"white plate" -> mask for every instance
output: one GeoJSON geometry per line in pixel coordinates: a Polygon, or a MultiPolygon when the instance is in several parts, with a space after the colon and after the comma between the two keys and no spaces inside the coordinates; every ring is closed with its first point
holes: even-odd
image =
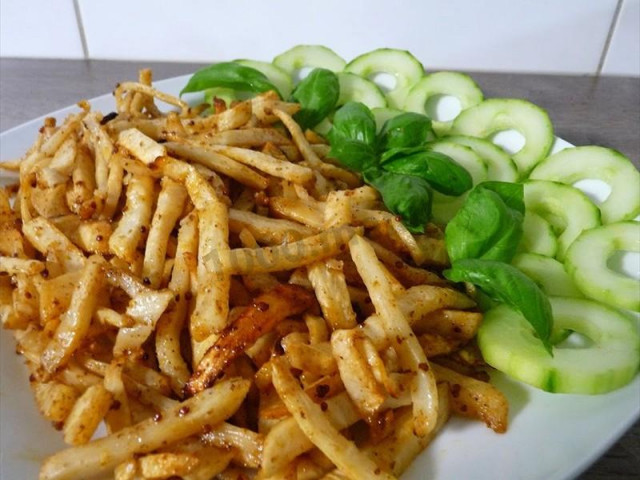
{"type": "MultiPolygon", "coordinates": [[[[605,395],[587,396],[549,394],[510,380],[502,375],[494,375],[494,382],[508,397],[510,404],[509,427],[506,434],[496,434],[479,422],[453,418],[429,448],[419,456],[402,478],[406,480],[432,479],[437,480],[465,479],[484,480],[567,480],[577,476],[607,450],[640,416],[640,376],[624,388],[605,395]]],[[[11,332],[3,331],[0,335],[0,479],[35,479],[38,475],[39,465],[45,457],[65,447],[59,434],[37,412],[27,380],[28,373],[15,349],[11,332]]],[[[20,157],[33,142],[42,123],[42,117],[0,134],[0,159],[5,160],[20,157]]],[[[175,93],[185,85],[188,75],[158,82],[156,86],[165,91],[175,93]]],[[[115,109],[112,95],[104,95],[91,101],[93,108],[107,113],[115,109]]],[[[49,115],[61,119],[78,108],[69,107],[49,115]]],[[[600,184],[588,184],[595,196],[601,196],[600,184]]],[[[571,146],[559,138],[554,148],[559,149],[571,146]]]]}

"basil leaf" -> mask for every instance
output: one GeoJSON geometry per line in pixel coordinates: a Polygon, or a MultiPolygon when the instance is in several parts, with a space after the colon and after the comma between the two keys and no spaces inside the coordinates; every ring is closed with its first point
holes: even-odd
{"type": "Polygon", "coordinates": [[[328,135],[329,139],[331,143],[349,140],[357,141],[372,147],[375,145],[376,137],[376,126],[374,117],[368,107],[359,102],[348,102],[336,111],[333,120],[333,125],[328,135]]]}
{"type": "Polygon", "coordinates": [[[380,151],[385,151],[394,148],[404,148],[421,146],[434,137],[432,129],[432,123],[428,116],[412,112],[405,112],[386,121],[378,135],[378,146],[380,151]]]}
{"type": "Polygon", "coordinates": [[[349,102],[336,111],[333,120],[333,125],[328,134],[331,146],[329,155],[337,159],[349,169],[362,172],[375,166],[378,160],[375,150],[376,128],[374,117],[368,107],[359,102],[349,102]]]}
{"type": "Polygon", "coordinates": [[[380,161],[381,165],[387,163],[391,162],[400,158],[416,153],[420,153],[425,151],[428,149],[424,146],[420,146],[416,147],[396,148],[389,149],[381,153],[380,161]]]}
{"type": "Polygon", "coordinates": [[[404,151],[400,149],[395,149],[384,156],[381,165],[384,170],[395,173],[417,176],[427,181],[433,189],[446,195],[458,196],[472,188],[473,182],[469,172],[445,154],[428,150],[415,148],[406,150],[407,154],[403,156],[404,151]]]}
{"type": "Polygon", "coordinates": [[[294,119],[300,124],[303,129],[311,128],[315,126],[332,112],[338,100],[340,91],[338,78],[335,73],[329,70],[320,68],[316,68],[296,86],[292,94],[292,99],[301,104],[301,110],[294,115],[294,119]]]}
{"type": "Polygon", "coordinates": [[[509,208],[518,212],[524,215],[525,211],[524,194],[522,185],[523,184],[497,181],[486,181],[478,185],[482,188],[491,190],[498,194],[504,202],[509,208]]]}
{"type": "Polygon", "coordinates": [[[551,346],[549,340],[553,322],[551,306],[547,297],[533,281],[518,269],[508,264],[494,260],[474,259],[464,259],[453,262],[452,268],[443,272],[444,276],[448,279],[455,282],[469,282],[479,287],[482,291],[495,300],[502,302],[519,311],[529,322],[549,353],[551,354],[551,346]]]}
{"type": "Polygon", "coordinates": [[[273,90],[279,93],[277,89],[267,78],[264,74],[252,68],[232,62],[223,62],[206,67],[197,71],[192,75],[187,84],[182,90],[180,94],[202,91],[210,88],[219,87],[230,88],[237,91],[260,93],[266,91],[273,90]]]}
{"type": "Polygon", "coordinates": [[[452,262],[463,259],[470,259],[480,258],[510,262],[514,255],[521,239],[524,207],[523,194],[523,188],[521,184],[509,184],[501,182],[486,182],[476,186],[470,193],[462,207],[448,224],[445,231],[445,241],[449,257],[452,262]]]}
{"type": "Polygon", "coordinates": [[[377,162],[377,156],[373,147],[358,141],[352,140],[343,140],[331,144],[330,156],[339,160],[342,165],[351,170],[358,172],[362,172],[376,166],[377,162]]]}
{"type": "Polygon", "coordinates": [[[389,210],[400,217],[404,225],[413,233],[424,233],[425,227],[431,216],[432,191],[428,183],[420,177],[373,170],[367,170],[364,175],[366,180],[380,192],[384,203],[389,210]]]}

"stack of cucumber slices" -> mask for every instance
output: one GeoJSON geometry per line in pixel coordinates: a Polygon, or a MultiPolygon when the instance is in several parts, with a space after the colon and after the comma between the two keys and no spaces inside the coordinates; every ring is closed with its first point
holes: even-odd
{"type": "MultiPolygon", "coordinates": [[[[552,356],[537,339],[533,329],[520,313],[504,305],[487,310],[477,341],[487,362],[512,377],[547,391],[592,394],[605,392],[622,387],[634,378],[640,365],[640,336],[636,312],[640,312],[640,222],[640,173],[628,158],[611,149],[597,146],[572,147],[556,138],[548,114],[541,108],[523,99],[485,99],[481,90],[471,77],[461,73],[444,71],[426,74],[422,64],[408,51],[383,48],[359,56],[348,63],[331,50],[323,46],[300,45],[278,55],[272,63],[244,60],[238,62],[261,72],[277,87],[283,98],[288,98],[303,75],[314,68],[328,69],[337,75],[340,91],[336,108],[351,101],[361,102],[371,109],[379,130],[387,120],[406,112],[417,112],[431,117],[433,130],[438,138],[429,144],[429,148],[447,155],[470,173],[474,186],[485,181],[522,183],[524,191],[525,210],[522,239],[512,264],[534,281],[548,295],[553,311],[552,356]],[[443,97],[457,99],[460,111],[454,119],[434,118],[434,104],[443,97]],[[517,132],[525,144],[517,151],[508,151],[492,140],[504,131],[517,132]],[[607,185],[611,192],[603,201],[593,201],[579,186],[589,181],[607,185]],[[622,256],[626,251],[624,274],[615,264],[622,256]]],[[[465,196],[453,197],[435,192],[433,199],[433,220],[443,225],[453,218],[464,202],[465,196]]],[[[314,128],[325,135],[331,128],[331,114],[314,128]]]]}

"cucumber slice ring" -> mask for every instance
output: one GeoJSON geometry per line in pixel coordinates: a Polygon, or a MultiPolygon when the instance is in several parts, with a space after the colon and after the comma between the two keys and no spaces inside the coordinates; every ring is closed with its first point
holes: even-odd
{"type": "Polygon", "coordinates": [[[560,183],[542,180],[531,180],[524,183],[524,189],[525,207],[527,211],[531,211],[540,215],[551,224],[554,230],[558,231],[558,250],[556,257],[562,261],[569,247],[581,232],[601,225],[599,208],[583,193],[574,187],[560,183]]]}
{"type": "MultiPolygon", "coordinates": [[[[430,116],[426,111],[426,104],[430,98],[439,95],[447,95],[455,97],[459,100],[462,111],[482,102],[484,97],[482,92],[478,86],[470,76],[461,73],[444,71],[434,73],[427,75],[418,81],[410,90],[404,105],[406,110],[424,114],[430,116]]],[[[446,121],[439,121],[433,120],[433,127],[438,136],[445,135],[450,129],[454,120],[446,121]]]]}
{"type": "Polygon", "coordinates": [[[568,250],[565,264],[567,270],[577,285],[584,293],[592,298],[611,305],[636,311],[640,311],[640,286],[637,280],[611,270],[607,265],[607,261],[615,251],[622,250],[640,253],[640,223],[634,222],[621,222],[615,224],[611,224],[584,232],[578,237],[568,250]]]}
{"type": "Polygon", "coordinates": [[[478,335],[478,342],[484,358],[492,366],[512,377],[546,391],[564,393],[595,394],[605,393],[623,386],[633,379],[637,372],[640,361],[640,339],[634,322],[614,309],[590,300],[556,297],[550,297],[554,317],[554,325],[552,337],[563,338],[562,331],[570,330],[586,336],[592,344],[578,348],[562,348],[557,345],[553,347],[553,357],[548,354],[539,340],[535,336],[533,329],[521,314],[503,304],[486,313],[478,335]]]}
{"type": "Polygon", "coordinates": [[[374,108],[382,108],[387,106],[387,102],[383,93],[375,83],[359,76],[353,73],[341,72],[337,74],[340,87],[340,94],[336,106],[338,107],[350,101],[361,102],[371,109],[374,108]]]}
{"type": "Polygon", "coordinates": [[[572,279],[565,269],[562,263],[552,258],[542,255],[530,253],[522,253],[515,255],[512,261],[512,265],[519,269],[534,281],[547,295],[551,295],[563,297],[581,298],[585,297],[582,293],[575,285],[572,279]]]}
{"type": "Polygon", "coordinates": [[[551,224],[539,215],[529,210],[525,212],[523,223],[523,234],[519,246],[519,251],[542,255],[549,257],[555,257],[558,251],[558,241],[551,224]]]}
{"type": "Polygon", "coordinates": [[[282,53],[274,58],[272,63],[286,72],[293,78],[297,71],[305,67],[324,68],[335,72],[339,72],[343,70],[346,64],[345,60],[343,59],[332,50],[327,47],[319,45],[298,45],[282,53]]]}
{"type": "Polygon", "coordinates": [[[424,75],[424,69],[421,63],[409,52],[404,50],[385,48],[381,48],[358,56],[345,67],[345,71],[356,74],[364,78],[368,78],[373,75],[379,73],[385,73],[394,76],[396,80],[395,86],[385,94],[390,107],[400,109],[403,107],[410,88],[424,75]]]}
{"type": "Polygon", "coordinates": [[[532,103],[524,100],[514,99],[489,99],[462,112],[454,121],[451,133],[486,138],[501,131],[512,129],[516,130],[525,137],[526,142],[520,151],[513,154],[513,158],[518,168],[520,177],[524,178],[538,162],[546,158],[554,142],[553,127],[548,115],[545,111],[532,103]]]}
{"type": "Polygon", "coordinates": [[[259,71],[265,75],[278,90],[284,99],[287,100],[290,96],[293,89],[293,83],[289,74],[282,69],[271,63],[270,63],[247,59],[234,60],[236,63],[253,68],[259,71]]]}
{"type": "Polygon", "coordinates": [[[611,195],[599,205],[602,215],[602,220],[605,224],[619,221],[630,220],[640,214],[640,173],[627,157],[614,150],[598,146],[584,146],[582,147],[568,148],[550,156],[539,164],[530,174],[531,179],[551,180],[569,184],[573,184],[584,179],[600,179],[611,186],[611,195]]]}
{"type": "Polygon", "coordinates": [[[488,180],[508,182],[514,183],[518,181],[518,171],[515,163],[509,155],[502,149],[488,140],[468,136],[459,135],[455,136],[447,136],[446,140],[451,141],[469,147],[481,157],[486,164],[488,169],[488,180]]]}

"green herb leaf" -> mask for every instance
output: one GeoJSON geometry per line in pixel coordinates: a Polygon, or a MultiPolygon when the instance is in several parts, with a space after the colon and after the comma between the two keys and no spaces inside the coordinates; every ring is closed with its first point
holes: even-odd
{"type": "Polygon", "coordinates": [[[485,181],[478,185],[482,188],[491,190],[498,194],[504,202],[509,208],[518,212],[523,215],[525,211],[523,184],[497,181],[485,181]]]}
{"type": "Polygon", "coordinates": [[[387,208],[392,212],[400,217],[404,225],[413,233],[424,233],[425,227],[431,216],[432,192],[428,182],[417,176],[399,174],[372,169],[364,173],[365,179],[379,191],[387,208]]]}
{"type": "Polygon", "coordinates": [[[301,110],[294,115],[294,119],[300,124],[303,129],[311,128],[315,126],[332,112],[338,100],[340,91],[338,78],[335,73],[329,70],[321,68],[316,68],[296,86],[292,94],[293,100],[301,104],[301,110]]]}
{"type": "Polygon", "coordinates": [[[333,121],[333,125],[328,135],[331,146],[330,156],[336,158],[348,168],[360,172],[376,166],[378,160],[375,152],[376,132],[376,126],[374,118],[370,110],[364,104],[357,102],[349,102],[336,111],[333,121]]]}
{"type": "Polygon", "coordinates": [[[455,282],[469,282],[477,286],[485,293],[492,298],[508,305],[519,311],[529,322],[549,353],[551,354],[551,345],[549,340],[552,327],[552,310],[548,298],[532,280],[515,267],[499,261],[480,259],[464,259],[453,262],[452,268],[443,272],[446,278],[455,282]]]}
{"type": "Polygon", "coordinates": [[[522,235],[522,226],[524,209],[523,188],[521,184],[515,184],[500,182],[486,182],[476,186],[470,193],[462,207],[448,224],[445,231],[445,241],[450,260],[453,262],[464,259],[476,259],[480,258],[510,262],[515,254],[522,235]]]}
{"type": "Polygon", "coordinates": [[[384,170],[395,173],[417,176],[427,181],[434,190],[444,194],[457,196],[469,190],[473,184],[472,178],[466,169],[461,166],[445,154],[421,148],[399,149],[397,148],[384,153],[381,166],[384,170]]]}
{"type": "Polygon", "coordinates": [[[279,93],[277,89],[267,78],[264,74],[252,68],[232,62],[223,62],[206,67],[195,72],[189,80],[187,84],[182,90],[180,94],[203,91],[210,88],[221,87],[230,88],[237,91],[258,93],[273,90],[279,93]]]}
{"type": "Polygon", "coordinates": [[[404,148],[422,146],[428,141],[434,138],[431,121],[427,116],[412,112],[407,112],[391,118],[384,123],[382,128],[378,135],[378,147],[380,151],[385,151],[394,148],[404,148]]]}
{"type": "Polygon", "coordinates": [[[351,170],[361,172],[373,167],[377,164],[378,158],[373,147],[355,140],[341,140],[343,141],[331,143],[330,155],[338,159],[342,165],[351,170]]]}

